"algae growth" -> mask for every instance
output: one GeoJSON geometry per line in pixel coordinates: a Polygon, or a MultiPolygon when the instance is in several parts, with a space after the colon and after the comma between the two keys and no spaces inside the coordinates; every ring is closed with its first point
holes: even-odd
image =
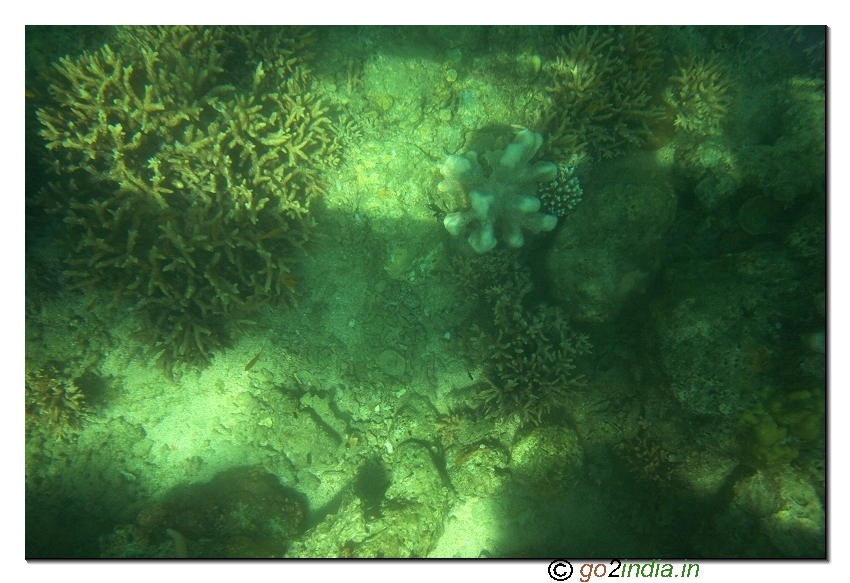
{"type": "Polygon", "coordinates": [[[554,556],[823,557],[825,552],[825,31],[816,27],[491,27],[353,28],[153,27],[27,28],[26,551],[28,557],[535,557],[554,556]]]}

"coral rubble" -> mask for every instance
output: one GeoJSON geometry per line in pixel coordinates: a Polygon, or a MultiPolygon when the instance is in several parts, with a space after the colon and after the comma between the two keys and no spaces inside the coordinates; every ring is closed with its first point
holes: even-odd
{"type": "Polygon", "coordinates": [[[310,72],[285,48],[299,43],[276,31],[276,57],[254,59],[248,71],[227,77],[223,66],[238,45],[223,28],[132,27],[119,29],[114,46],[63,59],[55,66],[59,74],[50,89],[56,105],[38,110],[43,136],[54,156],[53,169],[60,177],[51,187],[50,203],[72,230],[75,243],[65,275],[77,287],[114,289],[116,306],[123,299],[148,319],[148,339],[158,359],[169,369],[174,363],[204,364],[216,348],[228,342],[233,325],[246,320],[260,305],[293,295],[294,280],[290,274],[296,252],[306,240],[310,202],[323,192],[322,168],[338,163],[339,135],[322,99],[311,90],[310,72]]]}
{"type": "Polygon", "coordinates": [[[457,192],[467,188],[471,209],[448,214],[444,220],[445,227],[453,236],[458,236],[471,224],[475,224],[468,240],[475,252],[482,253],[492,250],[497,245],[496,230],[498,224],[505,241],[512,247],[520,247],[524,244],[523,228],[535,233],[552,230],[557,225],[557,217],[539,211],[541,203],[536,196],[538,182],[550,182],[556,179],[558,172],[557,165],[549,162],[529,163],[544,142],[542,136],[529,130],[520,131],[514,141],[503,150],[486,152],[482,157],[489,168],[489,174],[485,174],[485,168],[479,162],[477,152],[471,151],[464,156],[450,155],[440,169],[444,179],[437,188],[444,192],[457,192]]]}

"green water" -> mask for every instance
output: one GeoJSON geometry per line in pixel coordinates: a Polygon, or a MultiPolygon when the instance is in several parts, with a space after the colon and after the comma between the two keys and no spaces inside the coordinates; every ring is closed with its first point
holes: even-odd
{"type": "Polygon", "coordinates": [[[825,553],[825,39],[822,27],[373,27],[154,29],[99,27],[27,27],[26,50],[26,557],[647,557],[823,557],[825,553]],[[496,248],[477,254],[468,239],[490,231],[496,248]],[[451,156],[463,156],[482,176],[472,180],[451,156]]]}

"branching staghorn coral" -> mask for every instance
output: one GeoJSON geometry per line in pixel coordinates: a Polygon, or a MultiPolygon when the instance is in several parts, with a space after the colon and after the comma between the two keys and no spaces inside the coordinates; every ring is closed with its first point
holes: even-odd
{"type": "Polygon", "coordinates": [[[676,85],[668,94],[668,100],[676,109],[675,125],[684,131],[706,135],[714,135],[721,132],[720,124],[726,116],[730,102],[730,92],[735,88],[730,81],[727,69],[719,62],[716,54],[710,53],[707,58],[694,56],[687,59],[676,58],[679,73],[669,79],[676,85]]]}
{"type": "Polygon", "coordinates": [[[644,484],[656,487],[670,487],[676,463],[672,462],[670,454],[662,447],[652,439],[647,436],[645,430],[641,428],[638,434],[629,439],[624,440],[617,445],[615,449],[625,462],[626,467],[631,475],[644,484]]]}
{"type": "Polygon", "coordinates": [[[572,330],[560,308],[542,303],[529,307],[525,305],[533,289],[529,269],[520,264],[515,254],[507,250],[498,250],[493,253],[467,258],[455,258],[453,272],[466,292],[481,299],[488,317],[479,326],[474,324],[470,344],[473,357],[483,359],[486,382],[479,394],[485,416],[517,417],[520,423],[540,424],[547,414],[564,406],[566,397],[584,384],[583,377],[575,373],[574,360],[590,352],[591,346],[586,336],[572,330]]]}
{"type": "Polygon", "coordinates": [[[464,156],[450,155],[440,169],[444,179],[437,187],[442,192],[463,192],[467,188],[471,209],[448,214],[444,220],[444,226],[454,236],[460,235],[471,224],[475,225],[467,241],[478,254],[490,251],[497,245],[496,230],[498,224],[505,241],[512,247],[520,247],[524,244],[523,228],[535,233],[552,230],[557,225],[557,217],[539,212],[541,204],[537,196],[538,182],[550,182],[557,177],[558,167],[550,162],[529,163],[542,145],[543,137],[529,130],[521,130],[511,144],[503,150],[486,152],[483,157],[488,166],[489,173],[485,175],[485,168],[479,163],[477,153],[471,150],[464,156]]]}
{"type": "Polygon", "coordinates": [[[39,110],[38,116],[43,126],[42,134],[51,150],[60,150],[64,171],[84,170],[95,178],[119,184],[123,189],[144,193],[165,207],[164,196],[172,192],[156,172],[156,158],[152,156],[162,143],[173,139],[174,130],[191,120],[197,121],[202,109],[198,99],[221,70],[222,57],[217,48],[223,41],[220,33],[183,27],[154,29],[141,27],[120,30],[116,41],[122,48],[116,53],[108,44],[95,53],[83,53],[79,58],[64,57],[54,66],[60,75],[59,81],[51,85],[50,92],[59,107],[39,110]]]}
{"type": "Polygon", "coordinates": [[[630,148],[642,146],[652,134],[652,126],[664,118],[665,107],[654,98],[656,74],[662,63],[662,55],[652,27],[591,28],[582,27],[557,40],[557,57],[545,67],[550,82],[544,104],[544,124],[550,135],[549,148],[559,161],[569,162],[585,153],[594,158],[609,158],[623,154],[630,148]]]}
{"type": "Polygon", "coordinates": [[[37,431],[50,435],[70,439],[72,435],[80,430],[87,415],[87,408],[84,396],[71,376],[58,370],[57,366],[49,365],[42,369],[26,372],[25,387],[25,396],[27,427],[28,432],[37,431]]]}
{"type": "Polygon", "coordinates": [[[567,319],[557,307],[542,305],[527,310],[517,305],[516,291],[523,297],[531,289],[512,290],[494,286],[486,291],[488,303],[493,305],[496,337],[482,333],[476,341],[483,350],[487,362],[489,385],[480,394],[484,404],[485,415],[517,415],[521,424],[531,422],[537,425],[554,409],[563,408],[571,391],[583,386],[583,377],[574,374],[573,358],[590,352],[590,345],[586,336],[573,332],[567,324],[567,319]]]}
{"type": "MultiPolygon", "coordinates": [[[[77,243],[68,260],[67,278],[77,287],[107,286],[115,291],[115,302],[124,301],[147,314],[146,334],[156,356],[169,370],[177,363],[202,364],[209,361],[215,349],[228,342],[232,327],[250,316],[262,304],[292,297],[295,284],[290,271],[298,251],[307,238],[310,202],[324,190],[320,171],[339,162],[340,136],[320,97],[312,92],[309,72],[299,67],[297,59],[283,51],[269,61],[259,61],[234,84],[220,84],[224,59],[230,53],[223,29],[175,28],[122,28],[120,50],[105,45],[100,51],[62,60],[56,67],[60,76],[50,88],[58,106],[38,111],[48,148],[54,152],[58,181],[52,184],[49,199],[54,210],[63,213],[77,243]]],[[[295,45],[283,39],[278,45],[295,45]]]]}

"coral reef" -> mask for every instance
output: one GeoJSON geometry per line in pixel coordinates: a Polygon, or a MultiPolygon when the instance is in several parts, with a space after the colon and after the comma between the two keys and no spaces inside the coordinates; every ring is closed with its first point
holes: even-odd
{"type": "Polygon", "coordinates": [[[815,441],[822,437],[825,430],[825,401],[822,387],[814,387],[810,390],[801,390],[778,394],[768,403],[768,407],[780,425],[787,427],[790,435],[802,440],[815,441]]]}
{"type": "Polygon", "coordinates": [[[613,320],[625,304],[647,288],[649,282],[658,269],[664,252],[664,242],[675,216],[677,200],[672,186],[649,152],[635,152],[620,159],[597,162],[594,172],[588,175],[584,186],[595,194],[588,197],[575,211],[565,217],[546,258],[548,273],[552,281],[551,292],[561,303],[569,316],[582,321],[602,322],[613,320]]]}
{"type": "Polygon", "coordinates": [[[738,148],[728,135],[722,134],[708,136],[698,133],[681,131],[678,135],[682,138],[678,143],[674,162],[676,173],[695,183],[694,194],[701,207],[708,211],[714,211],[721,208],[738,193],[744,181],[738,148]]]}
{"type": "Polygon", "coordinates": [[[796,557],[824,556],[826,362],[825,213],[825,84],[800,46],[790,51],[779,27],[544,27],[420,29],[412,35],[393,27],[329,27],[311,33],[280,27],[103,28],[73,44],[38,26],[52,80],[27,84],[26,557],[527,557],[631,553],[645,556],[796,557]],[[711,135],[673,122],[690,111],[678,80],[697,54],[740,85],[711,135]],[[351,149],[338,106],[355,113],[365,132],[351,149]],[[520,224],[531,214],[558,226],[535,235],[520,224]],[[147,348],[177,378],[172,383],[140,353],[147,348]],[[434,225],[451,213],[455,235],[434,225]]]}
{"type": "Polygon", "coordinates": [[[572,331],[563,313],[557,308],[542,306],[526,312],[515,307],[513,298],[503,289],[495,288],[488,294],[494,303],[494,324],[499,329],[495,337],[483,333],[477,342],[484,348],[492,385],[481,392],[485,414],[504,416],[517,414],[522,425],[530,421],[540,425],[544,415],[548,415],[552,410],[564,407],[564,399],[572,389],[582,386],[582,376],[573,374],[573,358],[589,353],[590,345],[585,336],[572,331]]]}
{"type": "Polygon", "coordinates": [[[320,171],[339,162],[340,138],[328,109],[311,89],[310,73],[291,52],[297,41],[288,39],[285,30],[262,46],[277,57],[253,63],[238,84],[218,84],[230,49],[223,28],[119,28],[114,50],[109,44],[96,52],[63,58],[56,67],[60,77],[49,87],[57,106],[39,110],[38,116],[60,180],[52,184],[49,201],[72,230],[76,242],[65,274],[75,287],[98,288],[104,285],[115,291],[114,304],[122,300],[147,317],[146,334],[156,356],[169,370],[177,363],[204,364],[216,348],[228,342],[234,325],[246,321],[261,304],[295,296],[291,271],[297,251],[306,240],[310,202],[324,191],[320,171]]]}
{"type": "Polygon", "coordinates": [[[542,136],[529,130],[521,130],[513,142],[501,151],[488,151],[482,157],[488,166],[489,174],[485,174],[485,168],[479,162],[476,152],[470,151],[464,156],[452,155],[447,158],[440,170],[445,179],[438,184],[438,190],[445,192],[458,192],[467,188],[471,209],[448,214],[444,220],[445,227],[453,236],[459,236],[471,223],[475,224],[468,240],[475,252],[482,253],[492,250],[497,245],[496,230],[498,224],[504,240],[512,247],[520,247],[524,244],[523,228],[535,233],[552,230],[557,225],[557,217],[540,212],[541,201],[535,197],[538,182],[550,182],[556,179],[558,172],[557,165],[549,162],[529,163],[544,142],[542,136]]]}
{"type": "Polygon", "coordinates": [[[587,354],[591,347],[586,336],[572,330],[560,308],[545,304],[528,307],[523,305],[533,288],[529,272],[507,251],[500,252],[467,260],[471,265],[468,270],[473,276],[476,286],[483,290],[481,298],[491,319],[480,327],[475,325],[472,330],[478,334],[469,340],[477,358],[483,358],[485,364],[486,384],[480,393],[485,415],[507,418],[516,415],[521,424],[531,423],[538,424],[553,410],[564,407],[566,395],[583,384],[582,376],[574,373],[574,358],[587,354]]]}
{"type": "Polygon", "coordinates": [[[549,79],[545,97],[543,121],[550,135],[548,149],[555,153],[557,160],[574,160],[585,153],[596,159],[613,157],[625,153],[629,148],[642,146],[652,135],[652,126],[665,118],[665,108],[654,95],[656,76],[664,59],[652,27],[596,28],[582,27],[557,40],[557,57],[543,68],[549,79]]]}
{"type": "Polygon", "coordinates": [[[556,178],[550,182],[541,185],[538,192],[542,207],[547,214],[562,218],[574,209],[581,202],[584,192],[575,173],[575,167],[559,166],[556,178]]]}
{"type": "Polygon", "coordinates": [[[785,110],[776,125],[783,130],[782,135],[769,144],[761,143],[752,145],[740,156],[747,180],[787,208],[802,198],[825,200],[825,146],[826,142],[825,131],[825,81],[820,78],[794,77],[779,90],[785,110]]]}
{"type": "Polygon", "coordinates": [[[728,107],[731,101],[730,94],[735,88],[730,81],[727,68],[722,65],[715,53],[710,53],[707,57],[695,56],[685,59],[677,58],[678,74],[669,79],[675,83],[675,89],[671,89],[668,93],[667,99],[676,110],[675,125],[685,131],[703,135],[712,135],[720,133],[721,129],[720,125],[728,113],[728,107]]]}
{"type": "Polygon", "coordinates": [[[26,414],[28,431],[36,427],[51,434],[67,439],[80,430],[87,415],[86,399],[73,379],[64,374],[55,366],[49,365],[43,369],[32,371],[26,370],[25,393],[26,414]]]}
{"type": "Polygon", "coordinates": [[[824,379],[806,366],[811,356],[819,356],[821,371],[823,362],[817,330],[824,323],[819,299],[824,277],[778,247],[761,245],[749,251],[724,255],[712,260],[690,261],[666,268],[663,278],[668,290],[665,299],[652,299],[651,306],[660,343],[661,364],[670,383],[667,389],[693,418],[700,418],[703,429],[694,442],[699,448],[737,452],[739,461],[759,470],[784,471],[790,465],[806,465],[823,458],[824,436],[824,379]],[[776,326],[777,314],[781,314],[782,326],[776,326]]]}
{"type": "Polygon", "coordinates": [[[640,481],[657,486],[669,486],[675,465],[671,460],[671,456],[664,448],[647,436],[645,431],[641,429],[638,434],[630,439],[620,442],[616,447],[617,452],[625,461],[629,472],[640,481]]]}

